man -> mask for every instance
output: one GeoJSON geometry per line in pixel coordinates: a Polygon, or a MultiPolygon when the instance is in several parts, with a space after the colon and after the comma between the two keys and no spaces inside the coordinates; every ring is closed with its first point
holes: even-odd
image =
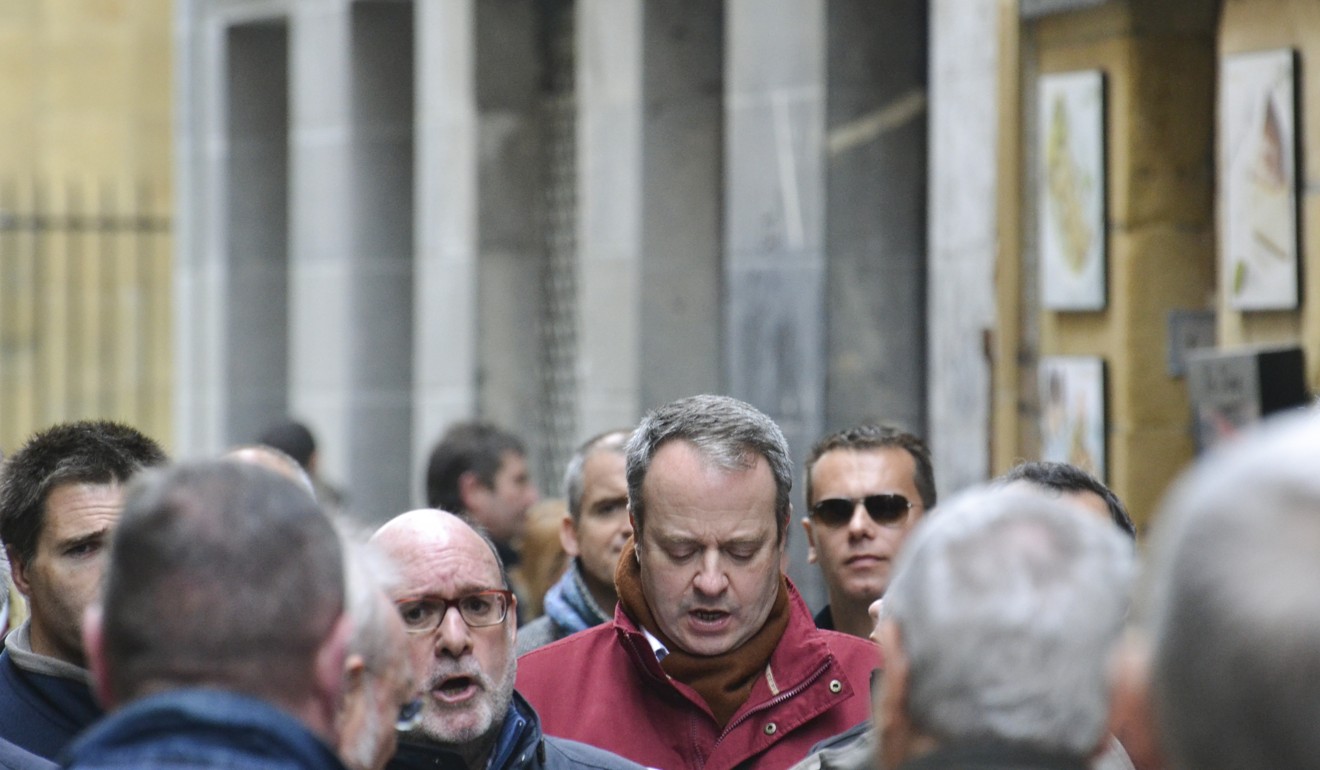
{"type": "Polygon", "coordinates": [[[344,688],[344,665],[351,622],[345,612],[343,554],[338,533],[312,499],[290,481],[266,469],[226,460],[181,466],[146,477],[134,486],[112,545],[102,606],[88,611],[85,637],[97,694],[113,713],[73,743],[66,755],[69,768],[272,768],[338,770],[344,768],[331,748],[337,739],[335,721],[344,688]]]}
{"type": "Polygon", "coordinates": [[[1155,520],[1139,626],[1131,636],[1120,670],[1119,698],[1123,720],[1145,728],[1146,748],[1157,752],[1157,738],[1170,767],[1203,770],[1320,767],[1320,733],[1316,729],[1317,678],[1320,659],[1320,511],[1320,420],[1314,413],[1279,420],[1238,437],[1235,442],[1208,455],[1177,482],[1155,520]]]}
{"type": "Polygon", "coordinates": [[[313,480],[301,464],[293,457],[282,450],[272,446],[261,444],[238,446],[225,454],[222,458],[261,466],[273,471],[289,479],[302,488],[316,500],[316,492],[313,480]]]}
{"type": "Polygon", "coordinates": [[[328,482],[320,472],[319,453],[314,436],[307,426],[295,420],[284,420],[268,427],[257,440],[259,445],[276,449],[292,458],[301,468],[312,484],[313,493],[323,509],[332,515],[342,514],[347,504],[343,491],[328,482]]]}
{"type": "Polygon", "coordinates": [[[1136,531],[1133,521],[1120,500],[1110,489],[1093,476],[1080,468],[1067,463],[1048,461],[1030,461],[1018,464],[996,480],[997,484],[1008,487],[1022,485],[1057,497],[1095,515],[1103,520],[1110,521],[1132,539],[1136,539],[1136,531]]]}
{"type": "Polygon", "coordinates": [[[523,445],[517,437],[491,424],[482,422],[466,422],[453,425],[431,451],[426,474],[426,497],[428,506],[466,516],[475,524],[484,529],[495,542],[504,564],[512,568],[519,559],[513,543],[523,533],[527,510],[538,500],[538,493],[531,481],[523,445]]]}
{"type": "Polygon", "coordinates": [[[35,435],[0,468],[0,537],[10,560],[15,586],[28,600],[29,618],[5,638],[5,651],[0,654],[0,736],[39,756],[54,760],[72,737],[103,714],[89,687],[81,629],[83,612],[99,592],[104,568],[104,551],[123,507],[123,485],[141,469],[165,463],[165,454],[156,443],[131,427],[106,421],[82,421],[58,425],[35,435]]]}
{"type": "Polygon", "coordinates": [[[639,770],[634,764],[603,751],[570,741],[543,736],[537,712],[513,689],[516,673],[514,599],[494,546],[460,518],[438,510],[420,510],[402,514],[381,527],[371,540],[394,561],[399,577],[389,590],[408,631],[413,666],[422,681],[424,696],[419,722],[404,734],[390,768],[480,768],[484,770],[533,770],[571,768],[639,770]]]}
{"type": "Polygon", "coordinates": [[[650,767],[722,769],[736,767],[785,768],[802,758],[814,743],[862,721],[868,713],[868,677],[879,661],[875,646],[862,639],[816,628],[804,602],[779,570],[791,514],[792,468],[784,435],[768,417],[743,402],[720,396],[696,396],[674,402],[646,415],[627,445],[627,478],[634,543],[624,551],[615,576],[620,598],[614,620],[523,656],[518,686],[542,713],[548,732],[604,747],[650,767]]]}
{"type": "Polygon", "coordinates": [[[624,449],[631,431],[615,430],[591,438],[578,448],[567,467],[562,488],[569,512],[563,519],[561,542],[571,561],[568,570],[545,595],[545,615],[521,628],[518,635],[518,655],[588,628],[605,623],[612,617],[617,598],[614,583],[614,575],[621,553],[632,533],[627,510],[628,499],[624,449]]]}
{"type": "Polygon", "coordinates": [[[386,568],[381,555],[373,548],[345,536],[346,569],[348,609],[353,625],[345,661],[345,691],[336,721],[339,755],[350,770],[382,770],[397,749],[396,728],[409,726],[420,712],[421,704],[411,665],[407,635],[393,603],[384,591],[386,568]]]}
{"type": "Polygon", "coordinates": [[[875,705],[882,768],[909,770],[979,767],[1085,768],[1108,740],[1109,694],[1107,674],[1112,652],[1126,615],[1133,562],[1130,544],[1113,528],[1038,494],[993,490],[971,492],[945,506],[915,530],[899,561],[882,606],[878,635],[886,663],[875,705]]]}
{"type": "Polygon", "coordinates": [[[830,602],[816,615],[816,626],[867,638],[873,627],[867,608],[885,593],[893,561],[911,527],[936,504],[936,490],[929,450],[918,437],[891,427],[866,424],[827,435],[812,448],[806,464],[806,497],[809,515],[801,520],[809,542],[808,562],[820,564],[830,602]]]}

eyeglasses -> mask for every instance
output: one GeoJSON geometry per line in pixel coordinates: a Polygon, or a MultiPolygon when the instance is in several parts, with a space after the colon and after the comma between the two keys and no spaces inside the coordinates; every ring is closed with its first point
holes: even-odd
{"type": "Polygon", "coordinates": [[[902,494],[877,494],[859,498],[833,498],[822,500],[814,504],[811,509],[812,516],[827,526],[842,526],[851,519],[857,503],[861,503],[871,518],[879,525],[892,525],[902,521],[913,504],[902,494]]]}
{"type": "Polygon", "coordinates": [[[475,592],[455,599],[447,599],[431,596],[400,600],[395,603],[408,634],[429,633],[438,628],[451,606],[456,607],[463,621],[470,627],[492,626],[503,622],[513,601],[513,592],[493,589],[475,592]]]}
{"type": "Polygon", "coordinates": [[[414,729],[421,722],[424,703],[422,697],[418,696],[409,701],[401,706],[395,722],[395,730],[401,732],[408,732],[414,729]]]}

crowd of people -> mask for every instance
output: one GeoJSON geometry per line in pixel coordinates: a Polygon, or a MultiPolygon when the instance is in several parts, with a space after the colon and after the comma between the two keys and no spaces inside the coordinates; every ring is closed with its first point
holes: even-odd
{"type": "Polygon", "coordinates": [[[1320,665],[1320,600],[1309,579],[1320,573],[1320,415],[1280,418],[1203,458],[1172,486],[1144,550],[1123,503],[1100,480],[1066,463],[1026,462],[981,487],[938,498],[930,452],[919,437],[887,425],[862,424],[821,437],[801,470],[806,505],[795,525],[791,491],[796,475],[784,435],[769,417],[736,398],[706,395],[681,399],[582,443],[564,470],[562,506],[528,517],[538,497],[519,438],[488,422],[457,423],[436,443],[425,469],[425,508],[400,513],[370,532],[341,515],[349,499],[319,476],[310,431],[286,422],[215,459],[172,463],[156,442],[129,426],[105,421],[65,422],[33,435],[0,465],[0,530],[15,595],[0,617],[0,768],[323,768],[329,770],[659,768],[666,770],[1032,768],[1171,770],[1316,767],[1308,670],[1320,665]],[[829,599],[813,612],[784,573],[786,540],[800,524],[829,599]]]}

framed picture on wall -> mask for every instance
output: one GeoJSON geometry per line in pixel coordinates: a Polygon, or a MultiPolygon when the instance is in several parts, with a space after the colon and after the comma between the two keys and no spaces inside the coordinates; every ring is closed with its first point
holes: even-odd
{"type": "Polygon", "coordinates": [[[1084,469],[1103,481],[1106,471],[1105,367],[1102,358],[1079,356],[1047,356],[1040,359],[1038,368],[1040,407],[1041,459],[1069,463],[1084,469]]]}
{"type": "Polygon", "coordinates": [[[1219,165],[1223,194],[1218,206],[1221,291],[1232,309],[1244,310],[1292,309],[1298,306],[1298,260],[1295,79],[1295,53],[1289,49],[1231,55],[1224,58],[1221,72],[1219,122],[1219,165]]]}
{"type": "Polygon", "coordinates": [[[1096,70],[1047,75],[1040,77],[1037,137],[1039,143],[1038,218],[1042,303],[1046,309],[1080,311],[1104,309],[1106,302],[1106,259],[1105,84],[1103,72],[1096,70]]]}

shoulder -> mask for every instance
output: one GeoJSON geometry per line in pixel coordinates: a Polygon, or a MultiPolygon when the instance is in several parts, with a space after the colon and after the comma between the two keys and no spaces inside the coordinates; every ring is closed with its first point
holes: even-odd
{"type": "Polygon", "coordinates": [[[562,672],[563,667],[582,663],[595,662],[598,656],[611,649],[617,648],[615,624],[607,623],[552,641],[528,651],[519,658],[519,671],[520,677],[525,668],[536,670],[552,668],[562,672]]]}
{"type": "Polygon", "coordinates": [[[823,640],[831,652],[846,664],[853,663],[873,668],[880,665],[881,659],[879,646],[870,640],[835,631],[817,629],[815,633],[823,640]]]}
{"type": "Polygon", "coordinates": [[[521,656],[531,651],[546,645],[561,638],[559,627],[547,614],[519,628],[517,633],[516,654],[521,656]]]}
{"type": "Polygon", "coordinates": [[[571,767],[598,768],[602,770],[641,770],[642,766],[611,752],[572,740],[547,736],[545,742],[548,768],[571,767]]]}
{"type": "Polygon", "coordinates": [[[53,770],[57,767],[54,763],[30,753],[3,739],[0,739],[0,769],[7,770],[53,770]]]}

